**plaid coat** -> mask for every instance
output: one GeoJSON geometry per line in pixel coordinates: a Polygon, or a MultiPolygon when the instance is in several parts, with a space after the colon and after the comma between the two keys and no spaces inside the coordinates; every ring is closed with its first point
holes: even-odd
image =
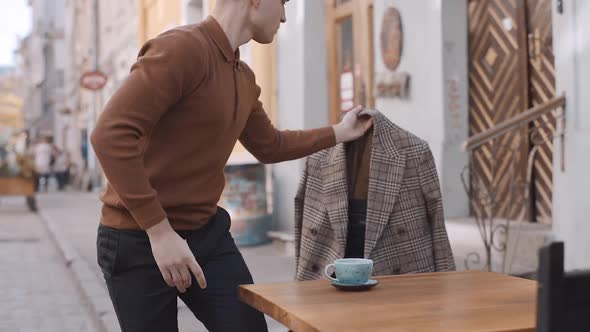
{"type": "MultiPolygon", "coordinates": [[[[454,261],[445,226],[440,187],[433,156],[427,143],[390,122],[385,116],[376,111],[364,111],[374,117],[374,128],[370,167],[364,255],[374,261],[374,275],[384,275],[444,271],[455,270],[454,261]]],[[[295,232],[296,280],[320,279],[324,277],[324,266],[344,256],[347,236],[348,210],[348,188],[346,172],[346,156],[344,144],[339,144],[332,148],[321,151],[308,157],[295,200],[295,232]]]]}

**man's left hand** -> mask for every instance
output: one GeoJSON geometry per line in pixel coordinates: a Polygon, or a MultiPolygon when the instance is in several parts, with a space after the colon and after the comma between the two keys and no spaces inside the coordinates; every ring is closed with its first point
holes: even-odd
{"type": "Polygon", "coordinates": [[[340,143],[347,142],[355,140],[364,135],[367,130],[373,125],[373,119],[370,117],[363,117],[359,118],[358,115],[364,108],[361,106],[356,106],[356,107],[345,113],[342,120],[337,124],[333,126],[335,133],[336,143],[340,143]]]}

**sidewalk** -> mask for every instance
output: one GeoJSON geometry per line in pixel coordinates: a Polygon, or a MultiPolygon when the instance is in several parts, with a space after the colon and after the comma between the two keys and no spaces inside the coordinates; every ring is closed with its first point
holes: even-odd
{"type": "MultiPolygon", "coordinates": [[[[39,210],[40,216],[51,226],[53,233],[57,236],[64,255],[71,265],[73,272],[79,276],[81,287],[87,295],[95,313],[100,317],[104,331],[119,331],[116,316],[112,308],[100,269],[96,262],[96,232],[99,222],[101,204],[96,193],[65,192],[44,194],[38,195],[39,210]]],[[[253,275],[255,282],[260,283],[287,281],[292,280],[294,275],[294,258],[279,253],[271,244],[257,247],[240,249],[253,275]]],[[[179,300],[179,332],[207,331],[202,324],[196,320],[188,308],[179,300]]],[[[287,331],[284,327],[278,322],[268,319],[270,332],[287,331]]]]}
{"type": "Polygon", "coordinates": [[[53,240],[38,215],[28,212],[23,197],[0,197],[0,331],[25,331],[64,332],[97,331],[87,306],[76,286],[76,282],[57,249],[53,240]]]}
{"type": "MultiPolygon", "coordinates": [[[[101,204],[96,193],[69,192],[44,194],[38,196],[40,214],[57,239],[63,254],[71,269],[78,278],[80,286],[91,305],[93,311],[100,320],[103,331],[119,331],[117,321],[99,268],[96,262],[96,230],[98,226],[101,204]]],[[[289,281],[293,279],[294,271],[294,258],[271,244],[252,248],[240,248],[257,284],[258,283],[289,281]]],[[[458,270],[465,270],[465,259],[470,252],[478,252],[483,260],[485,256],[480,236],[473,219],[464,219],[460,220],[450,220],[446,223],[458,270]]],[[[536,252],[541,245],[547,232],[547,226],[531,224],[524,226],[513,269],[513,273],[534,271],[536,267],[536,252]]],[[[179,332],[192,331],[207,331],[179,300],[179,332]]],[[[268,318],[270,332],[286,331],[284,326],[268,318]]],[[[496,256],[495,264],[497,272],[499,263],[496,256]]]]}

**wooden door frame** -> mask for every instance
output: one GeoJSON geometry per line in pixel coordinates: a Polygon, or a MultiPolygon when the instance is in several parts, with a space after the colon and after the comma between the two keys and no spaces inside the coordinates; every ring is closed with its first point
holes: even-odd
{"type": "MultiPolygon", "coordinates": [[[[547,102],[556,96],[554,45],[549,50],[546,44],[549,38],[554,39],[552,28],[554,18],[551,8],[552,0],[524,0],[528,38],[528,76],[529,107],[534,107],[547,102]],[[542,16],[538,16],[544,12],[550,17],[542,16]]],[[[550,113],[530,123],[531,134],[538,129],[540,134],[548,144],[542,144],[534,157],[531,184],[531,214],[538,223],[551,225],[553,221],[554,159],[554,144],[552,137],[556,134],[557,120],[554,113],[550,113]]],[[[535,145],[532,141],[531,148],[535,145]]]]}
{"type": "Polygon", "coordinates": [[[329,111],[329,119],[330,123],[337,123],[341,117],[339,98],[338,94],[340,83],[337,56],[337,51],[339,48],[337,34],[338,30],[337,23],[345,18],[352,17],[353,30],[354,60],[353,68],[354,76],[354,104],[360,104],[359,96],[361,91],[361,84],[365,85],[365,106],[370,107],[374,107],[374,71],[373,12],[374,4],[373,0],[353,0],[337,8],[334,5],[336,0],[325,0],[326,14],[327,49],[328,79],[329,111]],[[365,44],[367,43],[366,47],[358,47],[365,44]]]}

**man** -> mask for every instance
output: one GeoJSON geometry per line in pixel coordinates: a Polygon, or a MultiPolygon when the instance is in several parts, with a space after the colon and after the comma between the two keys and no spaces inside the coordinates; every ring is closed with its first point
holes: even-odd
{"type": "Polygon", "coordinates": [[[370,120],[357,120],[360,106],[351,111],[336,126],[304,131],[278,131],[272,126],[259,101],[260,89],[250,68],[239,60],[238,47],[252,40],[269,44],[285,19],[284,0],[218,0],[212,15],[202,23],[176,28],[146,43],[142,49],[129,77],[111,99],[98,122],[91,141],[109,182],[106,192],[101,196],[104,203],[97,239],[98,259],[123,331],[177,331],[177,296],[181,298],[209,331],[266,331],[266,323],[262,314],[239,302],[237,298],[237,285],[252,283],[252,278],[229,232],[230,220],[227,212],[216,206],[224,186],[223,170],[237,139],[261,162],[270,163],[300,158],[342,142],[357,139],[371,126],[370,120]]]}

